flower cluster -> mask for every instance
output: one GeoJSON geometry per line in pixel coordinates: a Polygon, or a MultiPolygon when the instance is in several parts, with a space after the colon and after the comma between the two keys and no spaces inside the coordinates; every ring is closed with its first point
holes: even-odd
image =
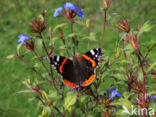
{"type": "Polygon", "coordinates": [[[76,5],[72,3],[65,3],[64,5],[56,9],[53,16],[56,17],[60,15],[61,14],[65,17],[69,19],[73,19],[77,14],[77,16],[82,18],[83,16],[84,18],[84,14],[80,8],[76,7],[76,5]],[[62,11],[65,10],[65,12],[62,11]]]}

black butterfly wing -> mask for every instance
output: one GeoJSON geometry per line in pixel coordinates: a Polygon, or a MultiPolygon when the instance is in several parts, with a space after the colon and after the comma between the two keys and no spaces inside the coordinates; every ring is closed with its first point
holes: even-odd
{"type": "Polygon", "coordinates": [[[65,57],[61,56],[52,56],[50,59],[51,64],[53,65],[57,72],[63,76],[63,80],[64,84],[65,84],[70,87],[76,87],[76,85],[73,75],[73,61],[65,57]]]}
{"type": "Polygon", "coordinates": [[[97,49],[93,49],[89,51],[82,55],[82,61],[87,65],[93,68],[95,68],[98,64],[101,56],[104,54],[101,48],[95,48],[97,49]]]}

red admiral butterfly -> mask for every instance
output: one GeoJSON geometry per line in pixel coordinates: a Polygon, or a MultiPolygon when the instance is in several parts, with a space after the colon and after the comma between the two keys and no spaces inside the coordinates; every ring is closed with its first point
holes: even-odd
{"type": "Polygon", "coordinates": [[[59,56],[52,56],[50,59],[51,64],[54,66],[58,73],[62,75],[63,76],[63,80],[64,84],[65,84],[70,87],[74,87],[87,86],[91,84],[94,81],[95,77],[94,69],[95,69],[99,62],[100,58],[103,54],[103,52],[101,48],[95,48],[97,49],[93,49],[87,52],[80,57],[74,57],[73,60],[71,60],[65,57],[59,56]]]}

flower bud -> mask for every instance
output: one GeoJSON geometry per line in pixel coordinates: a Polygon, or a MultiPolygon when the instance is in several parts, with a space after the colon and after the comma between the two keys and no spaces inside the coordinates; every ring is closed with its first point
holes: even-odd
{"type": "Polygon", "coordinates": [[[140,49],[139,48],[138,42],[136,38],[132,33],[131,36],[131,43],[132,47],[136,50],[140,49]]]}
{"type": "Polygon", "coordinates": [[[37,19],[35,19],[30,23],[29,24],[30,28],[31,26],[31,32],[34,33],[42,33],[40,32],[44,31],[44,28],[45,30],[47,26],[46,25],[45,21],[40,19],[41,18],[37,19]]]}
{"type": "Polygon", "coordinates": [[[129,33],[130,31],[130,26],[129,22],[125,19],[121,20],[120,20],[118,25],[118,29],[122,32],[124,32],[129,33]]]}
{"type": "Polygon", "coordinates": [[[108,0],[104,0],[104,10],[107,10],[108,8],[108,4],[109,4],[108,0]]]}
{"type": "Polygon", "coordinates": [[[46,11],[42,11],[42,17],[44,18],[46,14],[46,11]]]}
{"type": "Polygon", "coordinates": [[[34,49],[34,42],[31,38],[31,41],[29,42],[26,40],[25,39],[26,47],[28,50],[33,51],[34,49]]]}
{"type": "Polygon", "coordinates": [[[86,22],[86,26],[89,30],[90,28],[90,19],[87,19],[86,22]]]}

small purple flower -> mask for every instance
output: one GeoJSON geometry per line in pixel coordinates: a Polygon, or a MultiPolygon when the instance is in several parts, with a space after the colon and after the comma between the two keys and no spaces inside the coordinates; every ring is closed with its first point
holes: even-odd
{"type": "Polygon", "coordinates": [[[56,9],[53,16],[55,17],[59,16],[61,11],[63,11],[63,9],[65,9],[65,13],[61,12],[63,13],[63,17],[64,16],[67,18],[74,18],[77,14],[77,16],[82,18],[83,17],[85,16],[81,9],[77,7],[76,6],[76,5],[72,3],[68,3],[66,2],[63,6],[56,9]]]}
{"type": "Polygon", "coordinates": [[[113,99],[117,94],[118,97],[122,97],[122,94],[116,91],[116,88],[111,88],[113,89],[107,89],[107,91],[112,92],[109,97],[109,98],[113,99]]]}
{"type": "Polygon", "coordinates": [[[152,95],[154,96],[150,96],[149,99],[152,100],[152,99],[156,99],[156,95],[152,95]]]}
{"type": "Polygon", "coordinates": [[[17,41],[18,44],[21,43],[24,45],[26,44],[25,41],[25,40],[29,40],[30,38],[26,35],[19,34],[21,35],[17,36],[19,39],[17,41]]]}

